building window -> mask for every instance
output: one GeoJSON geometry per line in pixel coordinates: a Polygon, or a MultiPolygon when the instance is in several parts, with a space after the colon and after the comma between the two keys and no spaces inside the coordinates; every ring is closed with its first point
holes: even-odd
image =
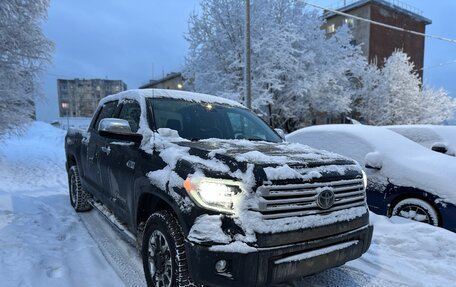
{"type": "Polygon", "coordinates": [[[347,23],[348,27],[353,28],[355,25],[354,19],[352,18],[346,18],[344,21],[346,25],[347,23]]]}
{"type": "Polygon", "coordinates": [[[330,34],[335,32],[335,24],[332,24],[328,26],[326,30],[327,33],[330,34]]]}

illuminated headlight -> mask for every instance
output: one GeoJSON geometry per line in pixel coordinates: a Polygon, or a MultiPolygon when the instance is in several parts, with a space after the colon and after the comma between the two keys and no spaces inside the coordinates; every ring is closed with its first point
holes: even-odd
{"type": "Polygon", "coordinates": [[[362,170],[363,180],[363,186],[365,190],[367,187],[367,176],[365,172],[363,171],[362,170]]]}
{"type": "Polygon", "coordinates": [[[241,193],[241,183],[236,181],[217,179],[203,177],[195,179],[191,178],[187,178],[184,182],[184,187],[192,200],[199,206],[206,209],[233,214],[234,212],[234,206],[237,194],[241,193]]]}

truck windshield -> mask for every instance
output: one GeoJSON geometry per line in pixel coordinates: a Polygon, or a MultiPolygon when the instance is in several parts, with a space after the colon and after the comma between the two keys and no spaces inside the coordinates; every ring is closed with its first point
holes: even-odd
{"type": "Polygon", "coordinates": [[[229,139],[245,139],[255,141],[281,142],[281,138],[263,121],[257,115],[246,109],[211,103],[199,103],[177,99],[159,98],[147,99],[149,108],[154,118],[156,128],[169,128],[177,131],[181,137],[192,141],[196,140],[212,138],[229,139]]]}

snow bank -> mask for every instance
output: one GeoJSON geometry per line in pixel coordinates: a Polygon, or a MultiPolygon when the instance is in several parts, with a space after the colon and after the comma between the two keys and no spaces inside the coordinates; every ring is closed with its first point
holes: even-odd
{"type": "Polygon", "coordinates": [[[34,122],[25,128],[25,132],[19,136],[11,136],[1,139],[0,152],[0,280],[2,286],[117,286],[124,285],[110,266],[70,205],[67,188],[67,177],[64,164],[65,160],[63,144],[65,131],[53,127],[41,122],[34,122]]]}
{"type": "Polygon", "coordinates": [[[379,173],[390,180],[393,184],[418,188],[437,195],[445,201],[456,204],[456,192],[454,188],[456,181],[454,174],[456,167],[456,161],[452,157],[434,152],[396,133],[385,128],[361,125],[327,125],[304,128],[287,136],[287,141],[304,143],[314,147],[328,150],[339,153],[354,159],[364,166],[366,154],[373,153],[368,156],[369,160],[373,160],[377,163],[381,163],[382,167],[379,173]]]}
{"type": "Polygon", "coordinates": [[[355,268],[378,278],[383,278],[396,281],[408,286],[454,286],[456,278],[455,270],[456,256],[456,234],[441,228],[437,228],[429,225],[397,217],[389,218],[371,213],[370,214],[371,221],[374,225],[374,231],[372,244],[368,252],[359,259],[346,264],[347,266],[355,268]]]}

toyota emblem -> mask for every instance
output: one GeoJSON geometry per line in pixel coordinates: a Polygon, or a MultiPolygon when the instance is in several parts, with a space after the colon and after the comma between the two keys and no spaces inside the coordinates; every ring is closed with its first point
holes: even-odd
{"type": "Polygon", "coordinates": [[[326,190],[321,191],[318,196],[317,199],[317,204],[320,208],[325,210],[331,208],[333,205],[335,201],[335,196],[333,191],[329,189],[324,189],[326,190]]]}

